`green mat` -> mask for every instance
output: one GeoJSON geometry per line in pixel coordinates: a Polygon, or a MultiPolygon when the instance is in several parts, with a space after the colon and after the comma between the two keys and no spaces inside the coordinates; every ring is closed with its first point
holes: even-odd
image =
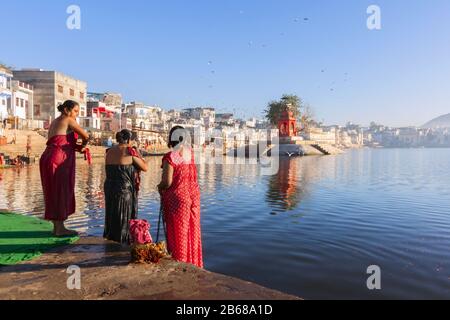
{"type": "Polygon", "coordinates": [[[53,229],[52,223],[33,217],[9,213],[0,213],[0,265],[14,265],[24,261],[31,260],[41,255],[45,252],[56,247],[70,244],[79,240],[79,237],[70,237],[60,238],[54,237],[52,233],[53,229]]]}

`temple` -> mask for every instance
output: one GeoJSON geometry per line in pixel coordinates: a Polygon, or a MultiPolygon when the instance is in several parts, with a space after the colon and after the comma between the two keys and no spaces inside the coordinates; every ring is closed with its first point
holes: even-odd
{"type": "Polygon", "coordinates": [[[290,110],[290,105],[288,105],[288,110],[284,111],[281,115],[278,122],[278,126],[280,137],[284,138],[297,136],[296,118],[295,118],[293,113],[291,109],[290,110]]]}

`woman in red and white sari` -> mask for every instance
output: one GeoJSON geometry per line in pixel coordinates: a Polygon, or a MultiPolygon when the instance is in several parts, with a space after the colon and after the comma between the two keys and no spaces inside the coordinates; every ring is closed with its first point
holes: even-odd
{"type": "Polygon", "coordinates": [[[195,163],[194,154],[189,142],[189,134],[183,127],[177,126],[171,130],[169,138],[169,145],[173,150],[164,156],[162,166],[163,170],[162,181],[158,186],[162,199],[162,206],[167,229],[167,246],[172,255],[175,260],[192,264],[203,269],[202,243],[201,234],[200,195],[200,191],[197,179],[197,169],[195,163]]]}

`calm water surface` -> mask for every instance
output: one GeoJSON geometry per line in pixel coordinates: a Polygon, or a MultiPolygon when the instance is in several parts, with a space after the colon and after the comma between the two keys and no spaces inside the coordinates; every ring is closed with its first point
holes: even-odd
{"type": "MultiPolygon", "coordinates": [[[[309,299],[328,298],[429,298],[450,299],[450,149],[391,149],[373,150],[355,150],[339,156],[282,159],[278,175],[262,176],[257,165],[201,165],[198,170],[202,193],[202,218],[205,264],[209,270],[237,277],[309,299]],[[382,290],[375,292],[366,289],[367,269],[371,265],[379,265],[382,271],[382,290]]],[[[77,214],[70,219],[70,226],[88,235],[102,236],[105,203],[102,188],[105,175],[103,164],[99,161],[90,167],[80,162],[77,169],[77,214]]],[[[42,215],[44,209],[38,166],[26,168],[0,171],[0,207],[27,214],[42,215]]],[[[159,196],[155,189],[160,177],[160,158],[150,158],[151,171],[144,175],[140,203],[140,217],[150,220],[154,237],[159,210],[159,196]]]]}

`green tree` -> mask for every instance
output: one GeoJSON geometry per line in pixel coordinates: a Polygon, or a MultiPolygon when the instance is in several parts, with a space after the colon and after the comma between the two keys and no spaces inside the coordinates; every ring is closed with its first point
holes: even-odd
{"type": "Polygon", "coordinates": [[[265,111],[265,115],[267,119],[273,126],[277,126],[280,117],[282,113],[289,110],[293,112],[294,117],[297,119],[299,130],[302,131],[309,127],[313,121],[313,113],[312,109],[309,105],[305,104],[301,98],[296,95],[289,94],[285,94],[279,101],[270,101],[265,111]]]}
{"type": "Polygon", "coordinates": [[[282,113],[290,109],[294,114],[296,118],[300,115],[300,108],[302,104],[302,100],[298,96],[285,94],[279,101],[270,101],[265,112],[265,114],[267,119],[272,125],[276,126],[282,113]]]}

